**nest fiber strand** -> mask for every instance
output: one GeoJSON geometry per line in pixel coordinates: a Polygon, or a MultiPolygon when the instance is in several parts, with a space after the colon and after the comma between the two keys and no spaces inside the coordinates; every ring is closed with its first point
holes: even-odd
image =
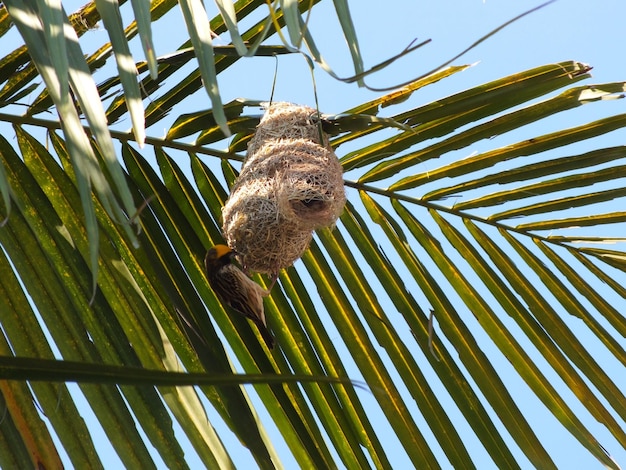
{"type": "Polygon", "coordinates": [[[328,141],[328,137],[313,118],[318,114],[311,108],[285,103],[271,103],[249,144],[246,159],[223,210],[223,232],[229,246],[237,252],[244,267],[252,271],[275,275],[282,269],[292,265],[308,247],[313,230],[325,227],[332,227],[341,213],[345,204],[342,168],[328,141]]]}

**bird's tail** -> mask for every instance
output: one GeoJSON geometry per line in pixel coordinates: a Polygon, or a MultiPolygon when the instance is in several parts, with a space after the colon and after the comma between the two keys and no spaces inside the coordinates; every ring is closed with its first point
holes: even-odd
{"type": "Polygon", "coordinates": [[[268,349],[273,350],[275,343],[274,337],[267,327],[265,323],[262,319],[258,318],[252,318],[253,321],[257,327],[260,333],[268,348],[268,349]]]}

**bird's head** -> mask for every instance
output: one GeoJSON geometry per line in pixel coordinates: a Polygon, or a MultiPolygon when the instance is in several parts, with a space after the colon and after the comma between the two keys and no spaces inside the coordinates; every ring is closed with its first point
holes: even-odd
{"type": "Polygon", "coordinates": [[[205,263],[208,267],[228,264],[231,260],[231,258],[235,253],[231,248],[226,245],[222,244],[218,244],[209,249],[206,255],[205,259],[205,263]]]}

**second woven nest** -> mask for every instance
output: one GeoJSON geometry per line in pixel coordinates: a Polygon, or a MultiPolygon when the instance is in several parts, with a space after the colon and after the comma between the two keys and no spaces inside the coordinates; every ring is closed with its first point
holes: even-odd
{"type": "Polygon", "coordinates": [[[285,103],[271,103],[268,108],[248,146],[247,155],[239,176],[223,209],[223,233],[228,245],[239,254],[240,261],[247,270],[268,274],[276,276],[280,270],[292,265],[308,247],[313,230],[334,225],[345,205],[342,167],[329,144],[327,135],[321,131],[316,111],[312,108],[285,103]]]}

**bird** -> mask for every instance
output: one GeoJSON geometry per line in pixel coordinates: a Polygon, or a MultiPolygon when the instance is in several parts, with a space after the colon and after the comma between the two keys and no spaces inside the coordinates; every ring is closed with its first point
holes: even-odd
{"type": "Polygon", "coordinates": [[[228,245],[218,244],[209,249],[205,257],[205,266],[209,284],[222,304],[243,315],[252,321],[257,327],[268,348],[273,349],[275,341],[273,336],[267,327],[264,311],[263,298],[269,295],[269,291],[264,289],[245,274],[239,267],[232,263],[235,252],[228,245]]]}

